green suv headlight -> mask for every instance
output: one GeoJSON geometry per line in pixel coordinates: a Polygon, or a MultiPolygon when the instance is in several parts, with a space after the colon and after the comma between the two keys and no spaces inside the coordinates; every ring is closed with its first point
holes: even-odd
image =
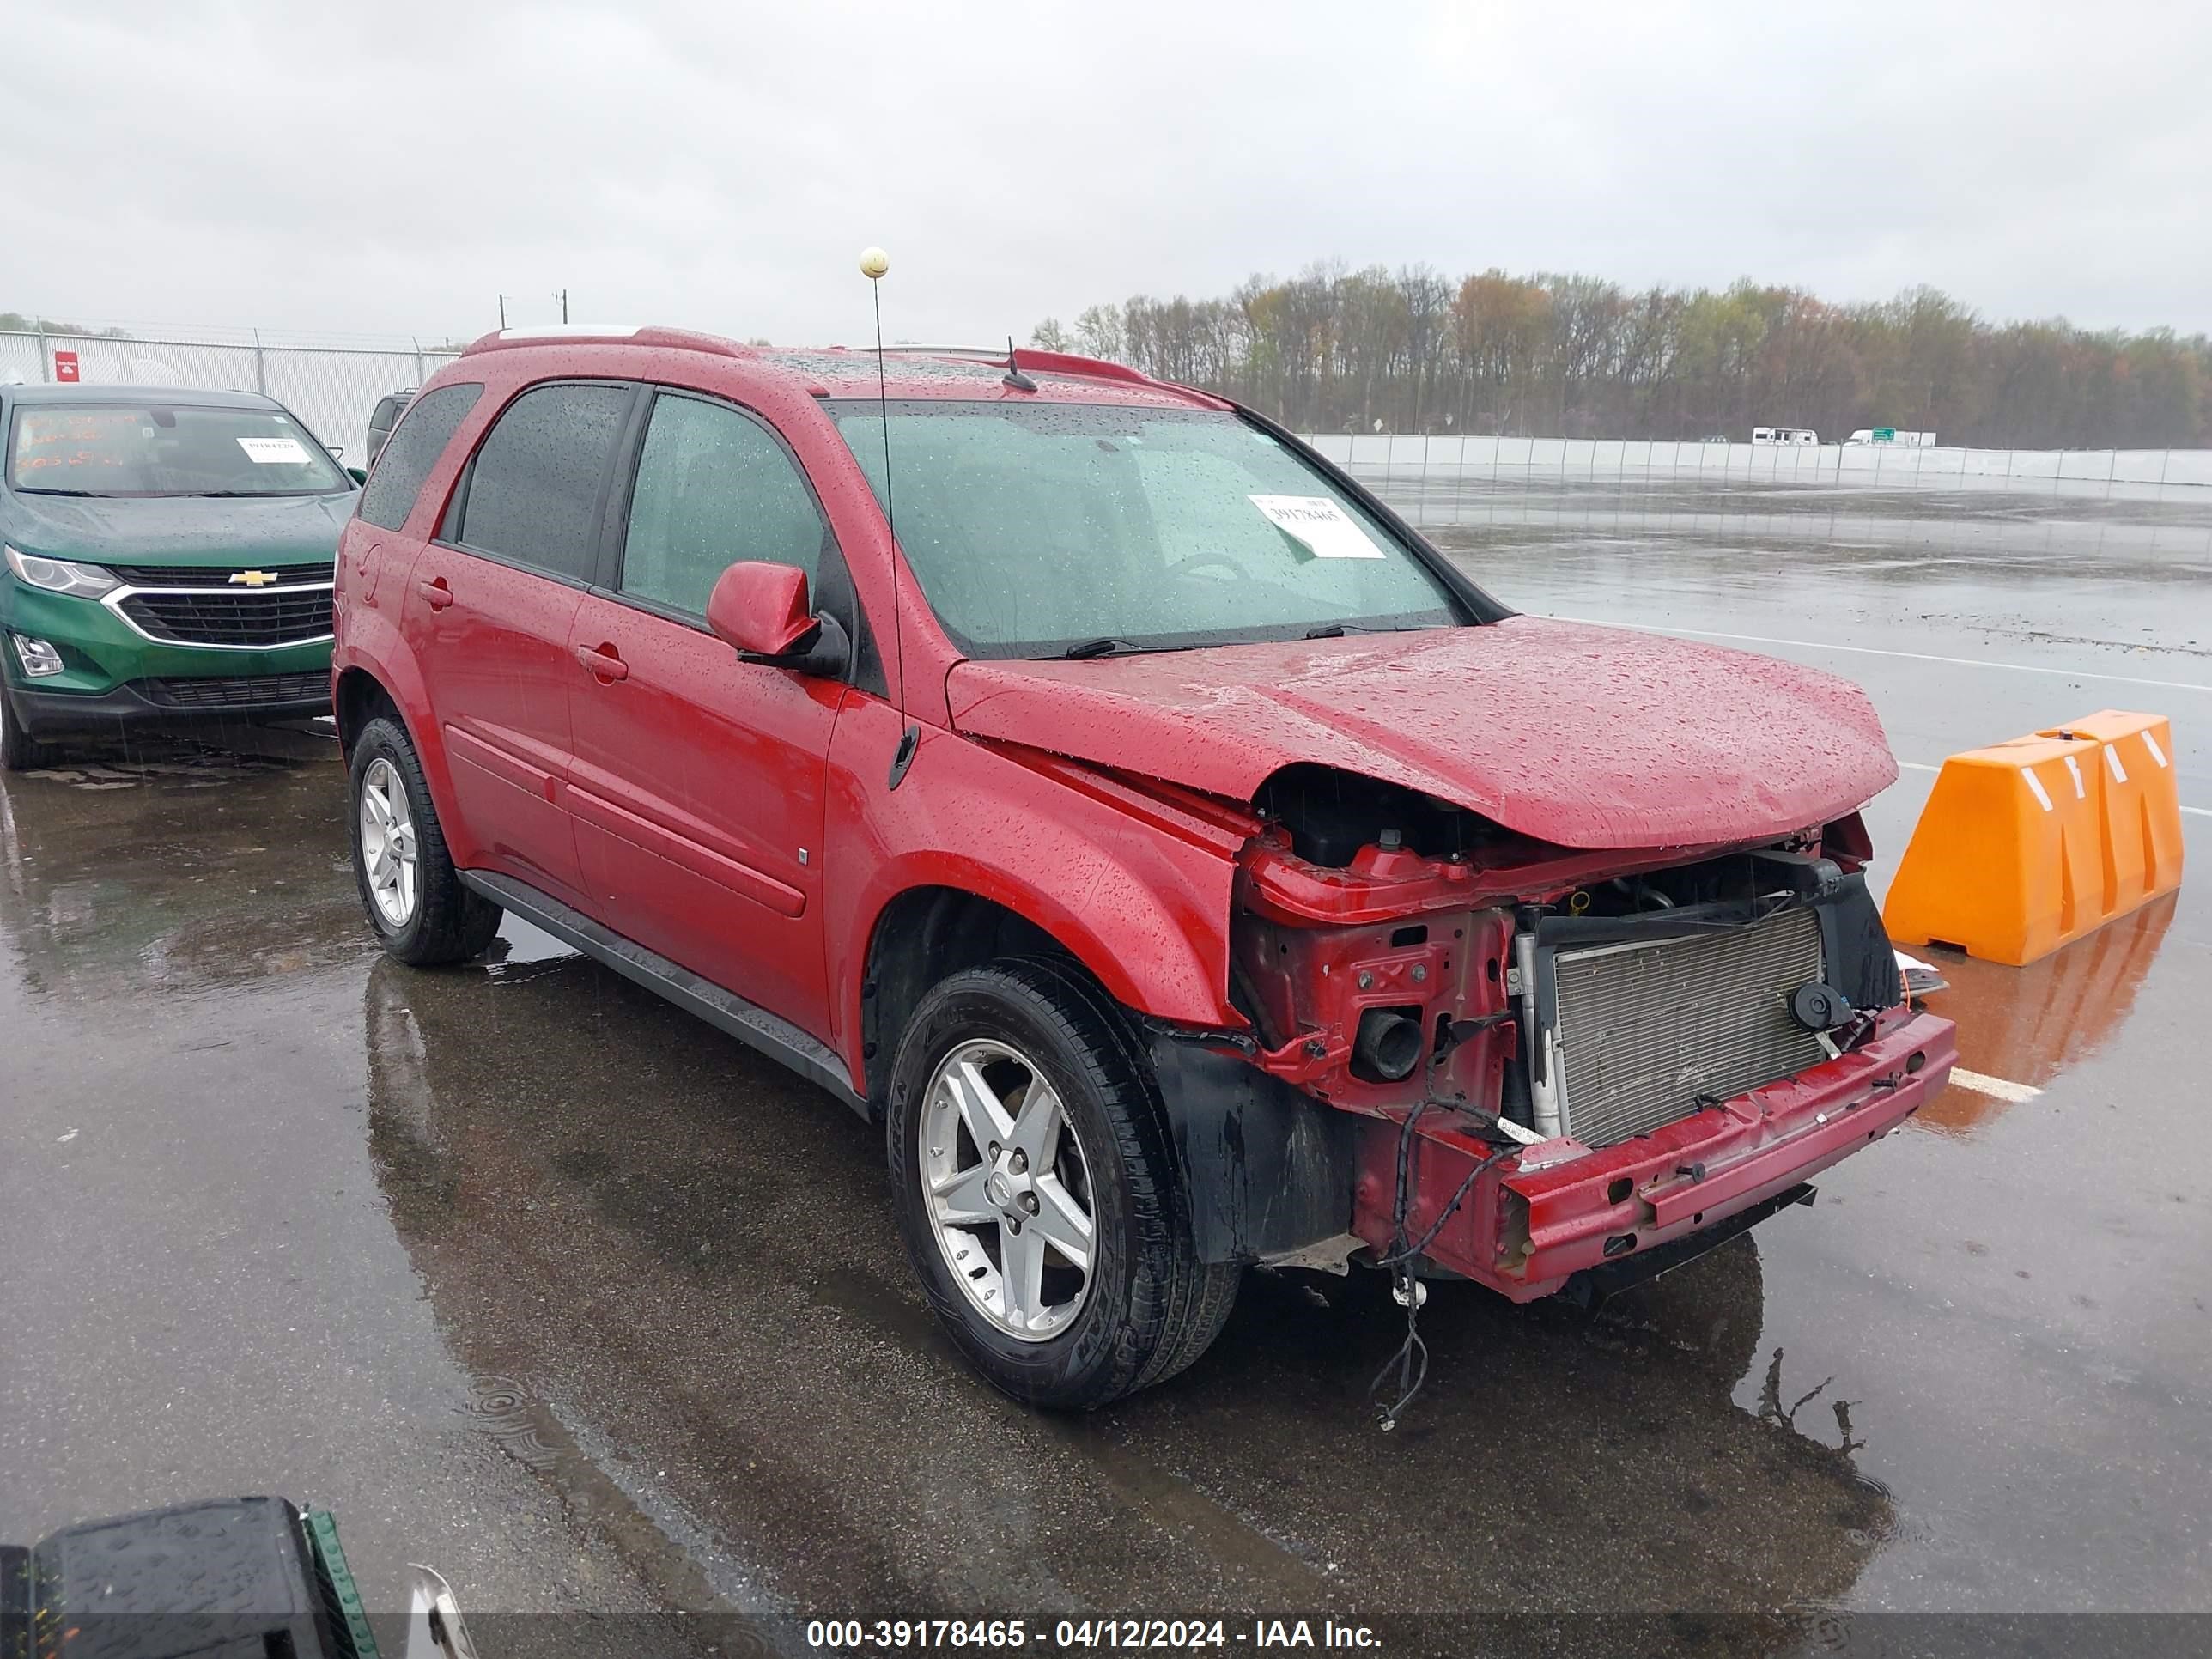
{"type": "Polygon", "coordinates": [[[110,572],[98,566],[26,555],[9,546],[0,548],[8,567],[16,578],[30,586],[55,592],[96,599],[116,589],[120,584],[110,572]]]}

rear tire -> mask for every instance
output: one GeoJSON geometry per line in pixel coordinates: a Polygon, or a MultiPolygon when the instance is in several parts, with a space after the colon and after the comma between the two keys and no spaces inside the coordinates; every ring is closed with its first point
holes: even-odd
{"type": "Polygon", "coordinates": [[[368,721],[356,741],[349,768],[352,859],[365,910],[388,953],[410,965],[431,966],[466,961],[483,952],[496,934],[502,915],[501,908],[464,884],[453,862],[414,747],[404,727],[386,715],[368,721]]]}
{"type": "Polygon", "coordinates": [[[61,757],[58,745],[33,739],[21,726],[10,702],[3,679],[0,681],[0,769],[20,771],[53,764],[61,757]]]}
{"type": "Polygon", "coordinates": [[[1091,1410],[1176,1374],[1197,1358],[1217,1336],[1233,1304],[1240,1270],[1198,1261],[1167,1126],[1152,1079],[1116,1009],[1073,971],[1052,962],[1019,961],[964,971],[943,981],[923,999],[901,1036],[890,1079],[885,1137],[896,1207],[908,1254],[933,1309],[960,1352],[995,1386],[1024,1403],[1051,1408],[1091,1410]],[[1031,1249],[1044,1264],[1022,1282],[1031,1249]],[[979,1087],[996,1103],[979,1105],[979,1087]]]}

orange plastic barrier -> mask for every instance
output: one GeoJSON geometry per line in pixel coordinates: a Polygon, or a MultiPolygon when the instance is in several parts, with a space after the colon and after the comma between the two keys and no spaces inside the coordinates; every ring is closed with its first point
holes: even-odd
{"type": "Polygon", "coordinates": [[[2024,965],[2180,884],[2183,857],[2181,823],[2169,722],[2159,715],[2106,710],[2060,727],[1947,758],[1884,903],[1885,923],[1899,945],[1947,944],[1988,961],[2024,965]]]}

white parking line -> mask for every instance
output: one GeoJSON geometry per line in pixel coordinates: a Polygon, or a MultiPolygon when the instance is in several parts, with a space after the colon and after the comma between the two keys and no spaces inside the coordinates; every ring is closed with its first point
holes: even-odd
{"type": "Polygon", "coordinates": [[[1966,666],[2039,673],[2075,679],[2094,680],[2187,692],[2212,693],[2212,684],[2184,683],[1984,659],[1969,659],[1859,646],[1611,621],[1560,615],[1553,619],[1664,634],[1875,655],[1966,666]]]}
{"type": "Polygon", "coordinates": [[[1954,1085],[2004,1101],[2018,1103],[2039,1097],[2043,1091],[2036,1087],[1986,1075],[1954,1066],[1948,1079],[1954,1085]]]}
{"type": "MultiPolygon", "coordinates": [[[[1929,773],[1940,772],[1941,767],[1937,765],[1900,760],[1896,763],[1901,769],[1929,773]]],[[[2199,817],[2212,817],[2212,808],[2199,807],[2182,805],[2178,809],[2185,814],[2199,817]]]]}

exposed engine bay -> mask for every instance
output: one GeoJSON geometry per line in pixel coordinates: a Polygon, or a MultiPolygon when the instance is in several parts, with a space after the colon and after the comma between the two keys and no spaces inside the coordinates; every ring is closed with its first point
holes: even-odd
{"type": "Polygon", "coordinates": [[[1589,854],[1533,842],[1448,803],[1324,768],[1297,766],[1276,775],[1255,802],[1268,826],[1246,858],[1243,909],[1232,931],[1232,998],[1256,1028],[1266,1069],[1339,1106],[1380,1110],[1425,1099],[1468,1107],[1538,1136],[1608,1146],[1717,1100],[1800,1071],[1858,1042],[1901,990],[1859,868],[1868,849],[1856,817],[1761,848],[1722,850],[1589,854]]]}

